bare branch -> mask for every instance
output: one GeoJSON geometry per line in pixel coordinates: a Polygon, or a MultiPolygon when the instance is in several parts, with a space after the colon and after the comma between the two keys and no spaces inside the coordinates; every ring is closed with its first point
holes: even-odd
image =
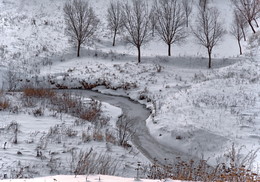
{"type": "Polygon", "coordinates": [[[252,22],[255,21],[255,22],[258,27],[257,19],[260,15],[260,0],[231,0],[237,11],[239,11],[242,16],[246,19],[254,34],[255,33],[256,33],[255,29],[252,22]]]}

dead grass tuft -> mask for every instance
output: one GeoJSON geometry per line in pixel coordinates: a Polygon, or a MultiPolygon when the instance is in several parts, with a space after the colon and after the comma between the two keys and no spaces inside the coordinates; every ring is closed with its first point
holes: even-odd
{"type": "Polygon", "coordinates": [[[52,97],[56,96],[55,92],[51,90],[47,89],[40,89],[30,88],[26,88],[23,90],[24,96],[29,97],[44,98],[54,98],[52,97]]]}
{"type": "Polygon", "coordinates": [[[153,179],[164,179],[169,178],[174,180],[197,181],[213,181],[220,182],[224,181],[231,182],[259,182],[260,178],[259,174],[257,174],[248,169],[244,166],[238,167],[233,166],[229,166],[226,164],[222,163],[213,168],[206,163],[208,162],[204,160],[198,161],[200,162],[195,162],[191,160],[187,162],[181,161],[179,157],[178,160],[175,164],[163,165],[159,165],[155,160],[154,164],[149,167],[148,178],[153,179]]]}
{"type": "Polygon", "coordinates": [[[93,133],[93,139],[96,141],[103,141],[104,138],[102,132],[99,130],[95,130],[93,133]]]}
{"type": "Polygon", "coordinates": [[[0,101],[0,112],[2,110],[6,110],[6,109],[10,108],[11,105],[9,100],[5,99],[1,100],[0,101]]]}

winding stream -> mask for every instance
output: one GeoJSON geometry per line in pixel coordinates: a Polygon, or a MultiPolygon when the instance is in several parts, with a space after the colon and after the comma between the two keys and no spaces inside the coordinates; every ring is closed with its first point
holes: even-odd
{"type": "Polygon", "coordinates": [[[85,97],[92,98],[98,100],[102,102],[106,102],[117,107],[121,108],[123,112],[126,116],[126,119],[131,119],[134,123],[133,127],[134,134],[131,140],[134,145],[151,161],[155,159],[162,164],[164,164],[166,158],[171,160],[177,157],[181,157],[183,161],[184,160],[191,159],[191,156],[187,155],[180,151],[176,148],[172,148],[161,144],[156,141],[150,134],[146,125],[146,119],[150,116],[150,112],[145,106],[140,104],[137,102],[133,101],[128,98],[120,96],[115,96],[103,94],[94,91],[86,90],[63,90],[63,92],[68,92],[85,97]]]}

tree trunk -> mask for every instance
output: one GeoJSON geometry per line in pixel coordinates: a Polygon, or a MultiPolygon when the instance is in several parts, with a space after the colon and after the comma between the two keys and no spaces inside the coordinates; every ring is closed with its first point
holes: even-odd
{"type": "Polygon", "coordinates": [[[239,49],[240,51],[240,55],[242,55],[242,48],[240,42],[240,40],[238,40],[239,49]]]}
{"type": "Polygon", "coordinates": [[[137,46],[138,52],[138,63],[142,62],[141,61],[141,50],[140,46],[137,46]]]}
{"type": "Polygon", "coordinates": [[[171,44],[168,44],[168,56],[171,56],[171,44]]]}
{"type": "Polygon", "coordinates": [[[210,70],[211,66],[211,60],[212,62],[211,57],[211,52],[208,48],[208,54],[209,58],[208,67],[210,70]]]}
{"type": "Polygon", "coordinates": [[[189,16],[187,12],[186,15],[186,27],[189,27],[189,16]]]}
{"type": "Polygon", "coordinates": [[[79,40],[78,42],[77,51],[77,57],[80,57],[80,48],[81,44],[79,40]]]}
{"type": "Polygon", "coordinates": [[[112,46],[115,46],[116,33],[116,32],[115,30],[113,38],[113,42],[112,46]]]}
{"type": "Polygon", "coordinates": [[[243,35],[244,41],[246,41],[246,37],[245,32],[243,27],[241,27],[241,28],[243,35]]]}
{"type": "Polygon", "coordinates": [[[257,27],[258,29],[259,27],[259,26],[257,21],[254,17],[254,21],[257,27]]]}
{"type": "Polygon", "coordinates": [[[256,32],[253,26],[251,21],[248,21],[249,24],[254,34],[256,33],[256,32]]]}

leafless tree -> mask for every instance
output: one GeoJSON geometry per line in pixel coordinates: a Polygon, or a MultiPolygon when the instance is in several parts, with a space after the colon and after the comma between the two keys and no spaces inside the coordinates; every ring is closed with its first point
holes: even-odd
{"type": "Polygon", "coordinates": [[[192,11],[192,6],[193,0],[182,0],[182,6],[185,13],[186,21],[186,25],[188,28],[189,24],[189,18],[192,11]]]}
{"type": "Polygon", "coordinates": [[[108,27],[111,31],[113,34],[113,44],[111,45],[115,46],[116,36],[122,28],[123,26],[123,21],[121,7],[122,6],[120,2],[118,0],[117,2],[111,1],[107,10],[107,15],[108,27]]]}
{"type": "Polygon", "coordinates": [[[67,26],[66,30],[66,34],[71,38],[71,40],[75,42],[77,46],[77,55],[79,58],[80,54],[80,49],[81,45],[85,43],[88,39],[92,37],[97,28],[99,21],[92,8],[88,6],[88,1],[80,0],[73,0],[66,3],[65,4],[63,8],[65,20],[67,26]]]}
{"type": "Polygon", "coordinates": [[[260,12],[260,0],[232,0],[232,2],[237,10],[242,14],[247,21],[253,32],[254,33],[256,33],[255,29],[253,25],[253,21],[255,21],[255,22],[258,27],[257,18],[260,12]]]}
{"type": "Polygon", "coordinates": [[[198,41],[198,43],[206,48],[207,48],[208,55],[209,59],[208,67],[211,68],[211,56],[213,48],[218,44],[225,33],[225,29],[224,31],[222,24],[224,23],[219,22],[219,11],[215,8],[208,8],[204,9],[200,8],[196,26],[194,30],[192,27],[192,31],[194,35],[198,41]]]}
{"type": "Polygon", "coordinates": [[[243,33],[243,29],[241,27],[241,18],[238,13],[239,13],[238,11],[234,11],[234,17],[230,30],[231,35],[233,35],[236,39],[238,43],[240,52],[240,55],[242,55],[242,50],[241,43],[240,43],[243,37],[244,37],[243,33]]]}
{"type": "Polygon", "coordinates": [[[138,49],[138,63],[142,62],[141,61],[141,46],[149,40],[150,34],[150,27],[149,14],[147,5],[144,0],[132,0],[132,5],[125,3],[123,7],[123,21],[124,29],[125,27],[127,33],[126,40],[133,45],[138,49]]]}
{"type": "Polygon", "coordinates": [[[161,38],[168,46],[168,56],[171,56],[171,45],[174,43],[178,43],[182,41],[186,38],[185,27],[185,16],[180,3],[178,3],[178,0],[161,0],[157,1],[157,0],[155,2],[157,22],[156,29],[158,33],[161,38]]]}

